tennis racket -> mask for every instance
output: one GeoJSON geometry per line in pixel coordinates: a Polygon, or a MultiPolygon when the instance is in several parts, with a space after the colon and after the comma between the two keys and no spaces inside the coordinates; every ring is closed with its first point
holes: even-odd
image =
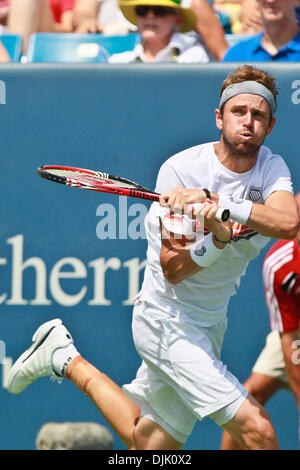
{"type": "MultiPolygon", "coordinates": [[[[110,193],[153,201],[159,201],[159,194],[139,184],[125,178],[113,175],[109,173],[73,167],[50,165],[45,165],[37,169],[37,174],[45,179],[68,186],[101,192],[110,193]]],[[[223,222],[229,219],[230,213],[228,209],[219,208],[215,216],[216,219],[223,222]]]]}

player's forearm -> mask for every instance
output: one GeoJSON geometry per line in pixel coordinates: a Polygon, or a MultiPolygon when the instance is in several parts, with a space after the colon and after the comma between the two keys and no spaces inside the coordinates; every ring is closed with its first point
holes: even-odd
{"type": "Polygon", "coordinates": [[[251,212],[250,217],[248,220],[247,225],[262,235],[272,238],[283,239],[292,239],[296,237],[299,220],[295,214],[291,213],[288,209],[285,211],[278,210],[268,206],[254,203],[251,212]]]}
{"type": "Polygon", "coordinates": [[[247,200],[232,201],[228,196],[211,193],[212,200],[223,207],[229,208],[231,212],[231,217],[236,221],[248,226],[264,236],[272,238],[285,239],[292,239],[296,236],[299,224],[299,215],[297,205],[294,196],[290,193],[286,191],[278,191],[271,194],[267,199],[264,204],[253,203],[247,200]]]}
{"type": "Polygon", "coordinates": [[[161,265],[164,277],[170,283],[174,285],[178,284],[184,280],[192,276],[203,269],[195,263],[192,260],[188,250],[182,249],[180,251],[174,250],[170,251],[166,256],[166,253],[162,254],[161,259],[161,265]]]}
{"type": "Polygon", "coordinates": [[[172,234],[163,228],[162,229],[162,244],[160,258],[160,262],[164,277],[170,283],[175,285],[181,282],[185,279],[199,272],[202,268],[194,263],[191,258],[188,247],[188,241],[183,235],[181,238],[177,238],[172,234]]]}
{"type": "Polygon", "coordinates": [[[198,255],[198,250],[201,254],[201,246],[204,239],[192,242],[183,236],[179,240],[172,234],[164,229],[162,229],[162,244],[160,258],[160,262],[165,279],[172,284],[175,285],[199,272],[207,266],[214,262],[222,253],[226,245],[223,243],[219,243],[213,236],[213,235],[205,237],[205,249],[202,254],[198,255]]]}
{"type": "MultiPolygon", "coordinates": [[[[249,200],[243,199],[234,199],[229,195],[213,193],[211,190],[210,195],[211,200],[224,209],[229,209],[231,214],[231,218],[235,221],[248,226],[264,236],[272,238],[292,239],[296,236],[299,223],[299,216],[297,204],[292,193],[285,191],[277,191],[271,194],[266,200],[264,204],[253,203],[249,200]]],[[[164,194],[160,198],[161,205],[172,207],[176,210],[184,210],[187,204],[191,204],[199,202],[202,203],[206,200],[206,195],[203,189],[193,189],[178,187],[164,194]]]]}

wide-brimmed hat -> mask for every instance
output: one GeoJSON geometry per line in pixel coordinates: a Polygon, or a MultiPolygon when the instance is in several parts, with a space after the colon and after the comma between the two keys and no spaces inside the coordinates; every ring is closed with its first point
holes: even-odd
{"type": "Polygon", "coordinates": [[[181,13],[183,17],[183,21],[179,28],[179,32],[187,32],[196,29],[196,25],[197,21],[195,13],[191,9],[187,8],[183,8],[181,5],[181,0],[120,0],[119,5],[122,12],[126,19],[131,23],[137,26],[138,24],[138,17],[135,10],[136,6],[143,5],[163,6],[178,9],[181,13]]]}

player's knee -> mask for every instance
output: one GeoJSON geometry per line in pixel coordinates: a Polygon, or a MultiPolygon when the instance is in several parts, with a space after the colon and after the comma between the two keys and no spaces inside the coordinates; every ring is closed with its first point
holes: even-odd
{"type": "Polygon", "coordinates": [[[151,443],[153,439],[153,431],[156,425],[151,421],[147,420],[147,419],[140,416],[137,419],[132,430],[132,435],[133,437],[132,442],[132,446],[130,450],[143,450],[151,448],[151,443]]]}
{"type": "Polygon", "coordinates": [[[256,416],[252,418],[244,434],[243,438],[247,449],[256,450],[267,450],[278,449],[278,444],[276,435],[272,424],[270,420],[267,415],[265,416],[256,416]]]}
{"type": "Polygon", "coordinates": [[[138,445],[137,426],[138,423],[140,419],[140,417],[138,417],[135,422],[131,430],[130,438],[131,436],[131,438],[127,446],[128,449],[131,450],[137,450],[139,446],[138,445]]]}
{"type": "Polygon", "coordinates": [[[151,442],[153,439],[153,429],[156,425],[151,421],[149,421],[145,418],[139,416],[135,421],[134,425],[131,432],[131,436],[132,436],[129,448],[129,450],[143,450],[151,448],[151,442]]]}

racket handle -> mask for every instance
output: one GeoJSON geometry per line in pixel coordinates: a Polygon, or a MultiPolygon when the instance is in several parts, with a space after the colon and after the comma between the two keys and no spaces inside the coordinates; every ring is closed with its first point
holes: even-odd
{"type": "Polygon", "coordinates": [[[228,220],[230,216],[230,211],[228,209],[218,208],[218,209],[215,215],[215,219],[221,222],[224,222],[228,220]]]}
{"type": "MultiPolygon", "coordinates": [[[[215,218],[217,221],[224,222],[228,220],[230,216],[230,211],[227,209],[221,208],[219,207],[215,215],[215,218]]],[[[202,206],[202,203],[194,203],[192,204],[195,208],[198,206],[202,206]]]]}

